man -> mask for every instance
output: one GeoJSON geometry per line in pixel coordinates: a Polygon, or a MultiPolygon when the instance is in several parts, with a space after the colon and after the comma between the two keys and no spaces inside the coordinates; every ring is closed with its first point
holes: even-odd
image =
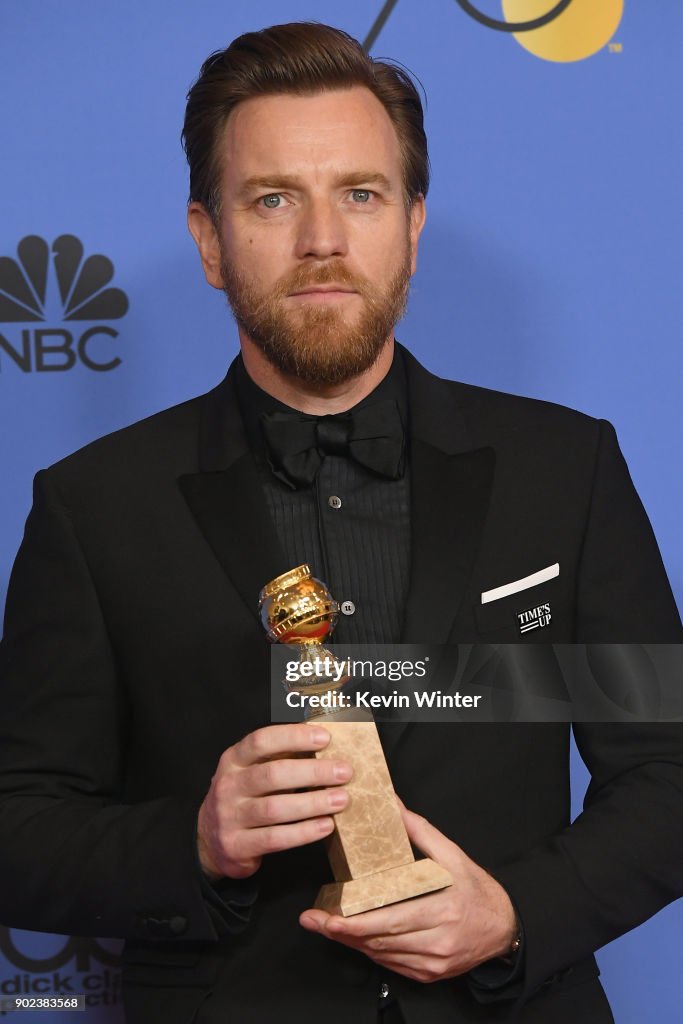
{"type": "Polygon", "coordinates": [[[352,764],[294,756],[325,747],[327,732],[307,725],[268,725],[268,650],[255,610],[259,588],[279,573],[307,560],[349,610],[336,635],[345,642],[518,640],[518,611],[548,602],[554,612],[543,641],[679,641],[680,623],[651,531],[609,427],[568,410],[437,380],[394,343],[425,217],[428,167],[419,96],[403,72],[366,57],[355,40],[327,26],[301,24],[248,34],[208,60],[189,96],[184,135],[191,176],[189,223],[209,284],[226,291],[237,322],[242,355],[215,391],[99,441],[37,477],[34,506],[8,595],[2,662],[0,917],[11,926],[127,938],[124,976],[128,1021],[206,1022],[232,1020],[411,1022],[611,1020],[591,952],[681,893],[683,843],[671,826],[683,796],[683,756],[678,728],[577,726],[577,740],[593,777],[586,812],[569,828],[567,730],[564,726],[418,726],[382,729],[389,763],[411,841],[454,875],[450,889],[345,920],[310,908],[329,871],[321,843],[345,803],[352,764]]]}

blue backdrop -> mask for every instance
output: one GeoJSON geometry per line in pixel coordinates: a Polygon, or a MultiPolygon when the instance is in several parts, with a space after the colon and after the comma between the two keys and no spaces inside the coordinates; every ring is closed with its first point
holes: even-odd
{"type": "MultiPolygon", "coordinates": [[[[614,421],[638,489],[649,511],[679,603],[683,594],[683,556],[678,538],[681,503],[680,346],[683,147],[680,130],[682,6],[675,0],[648,3],[616,0],[574,0],[555,24],[526,37],[488,27],[485,16],[520,20],[551,10],[552,0],[478,0],[476,18],[458,0],[287,0],[254,0],[238,10],[214,0],[121,0],[115,5],[45,0],[5,0],[0,9],[0,78],[3,186],[0,192],[0,440],[3,498],[0,513],[0,605],[29,504],[33,473],[93,438],[215,385],[238,345],[221,296],[207,288],[185,227],[186,169],[179,142],[185,95],[204,57],[241,32],[285,20],[324,20],[372,42],[373,55],[395,57],[414,71],[424,85],[434,175],[419,268],[400,338],[434,371],[475,383],[559,402],[614,421]],[[43,261],[57,240],[57,263],[43,261]]],[[[680,1021],[679,997],[683,918],[678,904],[600,953],[603,976],[619,1024],[680,1021]]],[[[91,994],[88,1022],[119,1022],[115,946],[0,929],[0,1002],[50,979],[91,994]]],[[[585,781],[582,765],[574,765],[577,800],[585,781]]],[[[82,1013],[35,1019],[83,1022],[82,1013]]]]}

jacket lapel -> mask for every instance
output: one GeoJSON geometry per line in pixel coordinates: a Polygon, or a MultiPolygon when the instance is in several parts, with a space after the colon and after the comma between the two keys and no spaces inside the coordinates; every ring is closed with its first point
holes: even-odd
{"type": "MultiPolygon", "coordinates": [[[[411,568],[409,592],[402,636],[402,643],[445,645],[455,643],[457,615],[472,574],[490,498],[496,456],[492,448],[474,446],[455,398],[453,385],[428,373],[404,348],[410,399],[411,542],[411,568]]],[[[411,722],[386,722],[377,723],[383,746],[390,762],[394,760],[399,742],[410,732],[411,722]]],[[[442,650],[435,680],[436,686],[443,671],[445,684],[451,676],[451,658],[449,652],[442,650]]]]}
{"type": "Polygon", "coordinates": [[[453,634],[457,613],[471,576],[489,503],[495,463],[495,453],[491,447],[474,448],[454,398],[452,386],[428,373],[406,351],[411,413],[411,575],[402,642],[445,644],[453,634]]]}
{"type": "Polygon", "coordinates": [[[259,592],[266,583],[289,568],[276,538],[261,489],[256,465],[249,451],[234,387],[234,371],[232,367],[222,384],[207,395],[200,426],[199,453],[200,472],[179,477],[179,486],[196,521],[219,562],[252,614],[257,617],[259,592]]]}

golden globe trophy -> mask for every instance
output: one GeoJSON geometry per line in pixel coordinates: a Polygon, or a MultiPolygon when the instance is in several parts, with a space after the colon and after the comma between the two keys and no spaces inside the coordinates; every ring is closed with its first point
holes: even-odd
{"type": "MultiPolygon", "coordinates": [[[[335,882],[321,887],[314,907],[347,917],[452,885],[450,873],[430,859],[415,860],[399,809],[373,715],[363,709],[322,711],[311,716],[313,723],[323,725],[332,737],[326,748],[310,756],[348,760],[353,766],[353,778],[346,785],[350,798],[346,807],[335,815],[335,830],[326,842],[335,882]]],[[[262,589],[259,600],[260,618],[270,641],[298,646],[302,671],[296,683],[284,683],[287,689],[309,695],[329,695],[328,704],[333,705],[333,693],[349,679],[333,667],[343,664],[321,645],[336,625],[339,607],[324,583],[312,576],[308,565],[302,565],[276,578],[262,589]]]]}

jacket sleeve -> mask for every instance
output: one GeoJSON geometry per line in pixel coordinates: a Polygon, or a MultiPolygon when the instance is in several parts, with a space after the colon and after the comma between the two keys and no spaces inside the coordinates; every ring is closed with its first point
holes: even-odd
{"type": "Polygon", "coordinates": [[[0,656],[0,919],[7,926],[58,933],[152,939],[212,940],[243,929],[253,897],[250,888],[210,890],[198,866],[196,851],[196,805],[175,796],[126,806],[121,800],[129,710],[93,580],[67,510],[61,505],[47,470],[35,478],[34,503],[11,577],[0,656]]]}
{"type": "MultiPolygon", "coordinates": [[[[564,831],[492,873],[510,894],[523,923],[525,942],[524,998],[610,941],[646,920],[661,908],[683,894],[683,829],[677,826],[683,815],[683,723],[580,723],[573,726],[577,746],[592,776],[581,815],[564,831]]],[[[680,643],[683,638],[680,619],[649,521],[632,483],[611,424],[601,422],[591,500],[580,559],[576,599],[577,641],[587,643],[680,643]]],[[[519,986],[513,986],[499,998],[516,997],[519,986]]]]}

